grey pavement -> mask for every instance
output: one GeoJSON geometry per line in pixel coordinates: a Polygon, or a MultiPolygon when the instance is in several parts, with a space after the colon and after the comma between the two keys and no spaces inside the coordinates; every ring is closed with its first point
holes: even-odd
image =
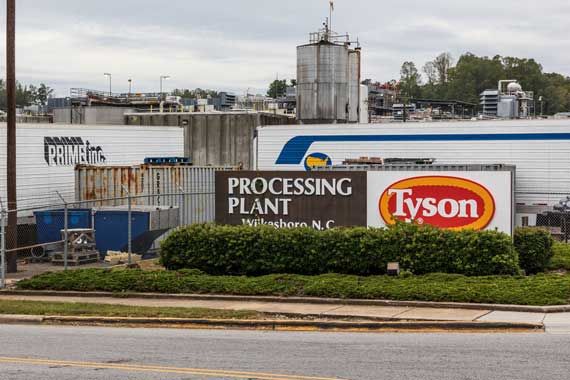
{"type": "Polygon", "coordinates": [[[10,295],[0,294],[0,300],[18,300],[60,302],[90,303],[135,306],[205,308],[228,310],[249,310],[269,313],[309,315],[323,317],[349,317],[366,319],[389,320],[432,321],[462,321],[533,323],[544,323],[546,331],[570,332],[570,313],[543,313],[515,312],[452,308],[408,307],[331,304],[293,303],[230,300],[205,300],[133,298],[97,297],[62,297],[27,295],[10,295]]]}
{"type": "MultiPolygon", "coordinates": [[[[151,329],[35,326],[0,326],[0,360],[0,379],[18,380],[133,379],[139,380],[162,379],[190,380],[201,379],[238,379],[236,376],[206,376],[202,374],[182,374],[131,370],[120,367],[142,365],[169,368],[185,368],[279,374],[278,380],[304,379],[308,377],[372,380],[386,379],[401,380],[413,379],[434,380],[536,380],[540,379],[565,380],[570,372],[570,335],[542,334],[379,334],[357,333],[322,333],[151,329]],[[116,366],[112,369],[93,366],[77,367],[66,365],[67,361],[93,362],[116,366]],[[50,360],[44,364],[24,364],[17,361],[22,358],[50,360]]],[[[263,375],[248,375],[248,379],[264,379],[263,375]]]]}
{"type": "Polygon", "coordinates": [[[354,305],[268,302],[233,301],[221,300],[190,300],[168,299],[136,298],[92,297],[61,297],[26,295],[5,295],[1,294],[0,300],[15,300],[86,303],[157,307],[172,307],[205,308],[228,310],[250,310],[269,313],[316,315],[325,317],[330,316],[362,317],[362,318],[408,320],[443,321],[474,321],[488,314],[489,310],[446,309],[440,308],[426,308],[354,305]]]}
{"type": "Polygon", "coordinates": [[[554,314],[547,314],[544,319],[544,324],[547,332],[552,333],[565,333],[570,334],[570,313],[556,313],[554,314]]]}

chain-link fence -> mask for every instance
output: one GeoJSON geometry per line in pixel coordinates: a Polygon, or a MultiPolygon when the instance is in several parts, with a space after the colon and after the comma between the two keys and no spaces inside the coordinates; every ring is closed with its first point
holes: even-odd
{"type": "Polygon", "coordinates": [[[536,223],[537,227],[547,228],[550,232],[554,238],[562,242],[568,243],[570,240],[570,212],[545,212],[547,213],[538,214],[536,223]]]}
{"type": "Polygon", "coordinates": [[[17,279],[49,271],[91,267],[106,267],[118,264],[136,264],[140,260],[156,256],[162,239],[175,227],[197,223],[213,222],[215,215],[215,195],[213,191],[195,192],[180,191],[173,193],[151,194],[131,196],[125,187],[124,192],[125,196],[105,199],[92,199],[81,201],[69,201],[59,195],[60,202],[8,211],[0,201],[0,248],[1,260],[0,287],[4,287],[6,279],[17,279]],[[17,215],[17,228],[8,228],[8,214],[17,215]],[[13,268],[17,263],[17,273],[6,273],[6,268],[13,268]]]}

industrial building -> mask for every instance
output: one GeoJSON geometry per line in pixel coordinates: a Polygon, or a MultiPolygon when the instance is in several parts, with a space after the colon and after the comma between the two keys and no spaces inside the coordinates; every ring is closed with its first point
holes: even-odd
{"type": "Polygon", "coordinates": [[[457,120],[470,119],[476,116],[478,112],[478,104],[457,100],[430,99],[418,98],[409,99],[404,106],[399,91],[397,82],[379,83],[368,79],[362,82],[368,89],[368,107],[371,123],[389,122],[416,121],[457,120]]]}
{"type": "Polygon", "coordinates": [[[393,107],[396,102],[398,94],[394,84],[388,83],[383,83],[373,82],[369,78],[362,83],[368,87],[368,108],[371,120],[378,116],[389,116],[393,114],[393,107]]]}
{"type": "MultiPolygon", "coordinates": [[[[415,115],[411,115],[420,119],[425,120],[439,121],[446,120],[467,120],[471,119],[477,115],[478,104],[471,103],[457,100],[418,99],[414,99],[413,103],[415,107],[415,115]]],[[[393,118],[397,119],[395,112],[393,118]]],[[[396,106],[394,106],[395,111],[396,111],[396,106]]]]}
{"type": "Polygon", "coordinates": [[[54,123],[104,125],[124,123],[124,117],[125,113],[142,112],[163,112],[167,113],[176,112],[211,112],[215,111],[222,112],[228,111],[234,108],[236,104],[236,96],[227,92],[220,92],[218,98],[192,99],[157,93],[114,93],[78,88],[71,88],[69,97],[49,99],[48,108],[53,117],[54,123]]]}

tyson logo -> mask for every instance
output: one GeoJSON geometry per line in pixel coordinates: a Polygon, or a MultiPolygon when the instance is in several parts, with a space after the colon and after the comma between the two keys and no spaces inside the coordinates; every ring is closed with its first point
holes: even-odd
{"type": "Polygon", "coordinates": [[[442,228],[458,230],[467,229],[482,230],[488,226],[495,214],[495,201],[490,192],[483,186],[470,180],[455,177],[441,176],[427,176],[412,178],[400,181],[388,187],[382,195],[379,202],[380,213],[382,218],[387,225],[395,224],[397,220],[408,222],[414,221],[420,224],[427,224],[442,228]]]}
{"type": "Polygon", "coordinates": [[[306,170],[309,171],[314,168],[320,168],[325,167],[332,166],[332,162],[331,158],[327,155],[323,153],[313,153],[309,155],[308,155],[306,159],[305,158],[305,163],[304,165],[306,170]]]}

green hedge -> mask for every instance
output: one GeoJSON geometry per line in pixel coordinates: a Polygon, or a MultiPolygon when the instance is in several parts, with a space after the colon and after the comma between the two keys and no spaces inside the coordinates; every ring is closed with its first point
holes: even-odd
{"type": "Polygon", "coordinates": [[[553,256],[548,265],[547,270],[556,271],[570,271],[570,245],[566,243],[560,242],[555,241],[553,247],[553,256]]]}
{"type": "Polygon", "coordinates": [[[286,229],[276,229],[272,227],[222,226],[208,224],[190,226],[176,230],[161,244],[161,262],[169,270],[198,269],[213,275],[246,275],[253,276],[283,273],[310,275],[334,273],[366,276],[386,273],[387,262],[399,262],[402,269],[417,274],[423,274],[436,272],[462,274],[470,276],[512,274],[519,273],[518,258],[511,239],[508,235],[494,231],[450,231],[427,226],[404,224],[385,229],[350,228],[321,231],[306,228],[286,229]]]}
{"type": "Polygon", "coordinates": [[[295,296],[393,300],[490,303],[532,305],[562,305],[570,303],[570,276],[557,275],[468,277],[454,274],[432,274],[421,276],[371,276],[365,277],[331,274],[312,276],[278,274],[259,277],[229,276],[209,276],[194,270],[170,271],[145,271],[133,269],[80,269],[42,274],[30,279],[19,281],[16,285],[18,289],[33,290],[78,291],[84,292],[99,291],[114,292],[119,297],[126,293],[135,292],[139,293],[214,294],[262,296],[295,296]]]}
{"type": "Polygon", "coordinates": [[[518,228],[515,233],[514,238],[515,247],[519,255],[519,263],[521,268],[525,270],[527,274],[534,274],[544,272],[547,268],[554,254],[553,247],[554,241],[550,233],[544,229],[532,228],[518,228]]]}

